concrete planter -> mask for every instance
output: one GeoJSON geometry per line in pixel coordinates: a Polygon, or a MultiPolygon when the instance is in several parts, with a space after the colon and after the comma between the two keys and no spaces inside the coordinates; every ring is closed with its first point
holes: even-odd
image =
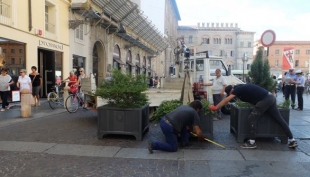
{"type": "Polygon", "coordinates": [[[145,132],[149,130],[149,105],[146,105],[140,108],[119,108],[104,106],[98,107],[98,121],[97,125],[98,131],[98,138],[103,138],[104,135],[111,134],[133,135],[136,139],[141,141],[145,132]]]}
{"type": "MultiPolygon", "coordinates": [[[[230,126],[230,132],[235,134],[237,139],[237,142],[241,143],[242,141],[243,143],[246,138],[249,138],[250,134],[250,127],[249,127],[247,119],[253,108],[248,108],[238,107],[235,103],[231,104],[230,126]]],[[[256,138],[257,137],[278,137],[284,145],[288,142],[288,138],[281,127],[279,125],[268,113],[265,113],[261,118],[257,120],[256,138]]],[[[288,109],[284,109],[280,108],[279,110],[281,114],[285,121],[289,124],[289,116],[290,110],[288,109]]]]}
{"type": "Polygon", "coordinates": [[[199,117],[200,115],[200,125],[199,125],[203,133],[204,137],[208,138],[209,139],[213,140],[213,116],[211,114],[207,114],[205,115],[204,111],[201,111],[199,117]]]}

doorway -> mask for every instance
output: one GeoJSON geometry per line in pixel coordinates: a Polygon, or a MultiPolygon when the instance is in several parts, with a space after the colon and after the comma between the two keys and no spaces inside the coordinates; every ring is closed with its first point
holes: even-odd
{"type": "Polygon", "coordinates": [[[40,74],[42,78],[42,87],[40,92],[40,96],[43,97],[47,97],[47,95],[51,90],[51,89],[56,83],[56,78],[60,77],[62,81],[63,80],[62,63],[62,52],[52,51],[50,50],[38,49],[38,71],[40,74]]]}

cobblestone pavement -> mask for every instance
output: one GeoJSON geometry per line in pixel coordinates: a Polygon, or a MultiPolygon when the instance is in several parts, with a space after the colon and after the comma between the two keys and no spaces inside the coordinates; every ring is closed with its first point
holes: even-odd
{"type": "MultiPolygon", "coordinates": [[[[0,176],[71,176],[187,176],[229,176],[233,177],[242,176],[303,176],[308,177],[310,173],[310,162],[281,161],[244,159],[239,161],[233,160],[229,161],[219,160],[211,160],[157,159],[124,158],[114,157],[90,157],[70,155],[58,155],[39,152],[3,151],[0,150],[0,176]]],[[[25,142],[32,142],[99,146],[111,146],[123,148],[134,148],[146,150],[148,140],[165,140],[158,125],[153,123],[150,126],[149,132],[145,134],[143,141],[137,141],[131,136],[110,135],[102,139],[98,139],[97,134],[97,113],[92,110],[80,110],[76,113],[71,114],[62,109],[57,110],[55,113],[49,108],[47,102],[42,102],[41,107],[35,109],[33,118],[24,119],[18,118],[18,107],[14,107],[4,114],[0,113],[0,124],[7,121],[18,120],[18,121],[0,126],[0,142],[8,141],[25,142]]],[[[257,139],[258,150],[248,152],[256,152],[257,156],[262,152],[273,152],[281,154],[290,153],[301,153],[310,157],[310,117],[308,116],[310,112],[310,98],[305,97],[305,107],[304,111],[299,111],[291,110],[290,119],[290,126],[294,135],[297,139],[299,143],[299,147],[294,150],[287,148],[287,144],[282,144],[276,139],[261,138],[257,139]]],[[[229,150],[240,151],[239,145],[236,141],[235,136],[229,132],[229,116],[225,116],[222,120],[214,122],[214,141],[215,141],[227,147],[224,151],[229,150]]],[[[222,153],[224,149],[207,142],[198,142],[193,137],[192,141],[193,145],[185,150],[208,150],[222,153]]],[[[278,96],[279,102],[283,100],[279,94],[278,96]]],[[[153,156],[159,156],[155,152],[153,156]]]]}
{"type": "Polygon", "coordinates": [[[178,176],[183,177],[187,177],[191,176],[196,177],[202,177],[209,176],[216,177],[220,176],[231,177],[245,177],[250,176],[254,177],[273,176],[292,177],[290,176],[308,177],[310,172],[306,170],[310,168],[310,163],[282,162],[271,162],[267,163],[259,161],[195,161],[173,160],[161,160],[139,159],[107,158],[86,157],[58,155],[53,155],[37,153],[21,152],[0,152],[0,175],[4,177],[8,177],[12,176],[19,177],[103,177],[174,177],[178,176]],[[292,171],[284,169],[295,169],[292,171]]]}

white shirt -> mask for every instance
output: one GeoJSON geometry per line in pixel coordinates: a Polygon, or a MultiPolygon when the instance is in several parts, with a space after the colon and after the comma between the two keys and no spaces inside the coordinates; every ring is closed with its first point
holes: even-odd
{"type": "Polygon", "coordinates": [[[8,91],[10,90],[10,86],[6,87],[7,85],[12,79],[10,75],[5,75],[4,77],[1,73],[0,75],[0,91],[8,91]]]}
{"type": "Polygon", "coordinates": [[[19,77],[18,81],[20,86],[18,87],[20,87],[20,91],[24,89],[27,89],[31,91],[30,87],[31,83],[31,80],[29,76],[27,75],[23,76],[25,77],[19,76],[19,77]]]}
{"type": "Polygon", "coordinates": [[[212,90],[213,94],[220,94],[222,92],[224,85],[227,85],[226,80],[225,81],[224,77],[220,76],[218,79],[217,77],[213,79],[213,81],[212,90]]]}

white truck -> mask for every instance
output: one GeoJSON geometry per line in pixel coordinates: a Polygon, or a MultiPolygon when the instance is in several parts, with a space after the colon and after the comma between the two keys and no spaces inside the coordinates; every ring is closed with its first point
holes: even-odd
{"type": "MultiPolygon", "coordinates": [[[[231,69],[227,66],[221,57],[213,56],[208,56],[208,59],[206,54],[202,55],[194,56],[192,56],[187,59],[184,60],[184,71],[189,70],[190,72],[191,82],[193,86],[193,92],[203,97],[207,96],[207,98],[211,103],[213,102],[212,95],[212,90],[210,86],[201,86],[197,83],[202,82],[206,83],[212,82],[212,80],[216,77],[215,72],[216,69],[220,69],[223,77],[226,79],[228,85],[233,85],[244,84],[244,82],[235,76],[231,73],[231,69]],[[205,95],[203,94],[207,93],[207,95],[205,95]]],[[[230,114],[230,106],[229,104],[222,108],[222,112],[226,114],[230,114]]]]}

